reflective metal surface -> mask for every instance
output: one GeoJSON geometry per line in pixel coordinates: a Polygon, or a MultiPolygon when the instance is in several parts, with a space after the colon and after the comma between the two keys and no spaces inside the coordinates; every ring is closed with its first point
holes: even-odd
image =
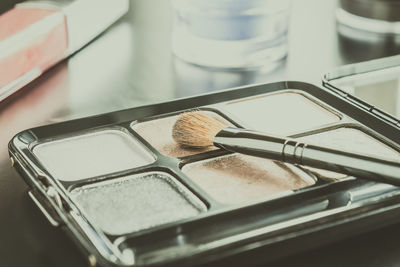
{"type": "MultiPolygon", "coordinates": [[[[182,62],[172,56],[170,48],[170,35],[171,29],[169,0],[132,0],[130,13],[91,43],[67,60],[59,64],[15,95],[0,104],[0,266],[88,266],[87,260],[79,252],[77,248],[60,229],[52,227],[28,197],[26,184],[10,166],[7,150],[7,143],[17,132],[31,127],[172,99],[240,85],[281,80],[301,80],[320,84],[322,74],[337,66],[378,57],[388,52],[398,54],[399,50],[388,50],[392,45],[390,39],[377,45],[363,41],[361,47],[355,42],[341,39],[336,32],[335,11],[336,1],[322,1],[314,0],[294,1],[289,32],[289,53],[287,59],[278,65],[262,71],[231,72],[202,68],[182,62]]],[[[399,226],[394,226],[353,238],[313,251],[300,254],[271,265],[274,266],[337,266],[346,265],[373,266],[394,266],[400,263],[397,244],[400,233],[399,226]]],[[[13,1],[7,0],[0,3],[1,12],[9,8],[13,1]]],[[[300,244],[298,252],[302,250],[300,244]]]]}
{"type": "Polygon", "coordinates": [[[400,82],[400,56],[398,55],[359,63],[342,66],[328,73],[324,77],[324,85],[341,90],[361,99],[363,101],[367,102],[369,106],[368,109],[378,114],[382,114],[381,110],[390,115],[383,115],[387,117],[392,116],[391,121],[400,126],[400,82]]]}

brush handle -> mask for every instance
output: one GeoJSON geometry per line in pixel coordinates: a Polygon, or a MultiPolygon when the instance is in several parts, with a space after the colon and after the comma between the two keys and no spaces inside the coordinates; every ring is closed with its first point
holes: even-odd
{"type": "Polygon", "coordinates": [[[302,143],[295,140],[277,136],[273,136],[258,132],[236,128],[227,127],[220,131],[214,139],[214,145],[229,151],[275,160],[333,171],[361,178],[400,186],[400,162],[376,158],[349,152],[336,150],[309,144],[302,143]]]}

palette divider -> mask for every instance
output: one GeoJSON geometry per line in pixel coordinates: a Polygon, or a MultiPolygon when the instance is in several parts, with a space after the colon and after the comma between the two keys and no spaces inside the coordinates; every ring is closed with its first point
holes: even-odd
{"type": "Polygon", "coordinates": [[[238,123],[238,121],[232,118],[220,109],[216,107],[220,104],[216,104],[218,105],[202,106],[197,109],[200,111],[205,111],[212,112],[218,115],[233,125],[234,127],[243,128],[241,123],[238,123]]]}
{"type": "MultiPolygon", "coordinates": [[[[180,182],[190,190],[206,204],[207,208],[212,210],[217,207],[221,205],[217,202],[207,193],[200,187],[190,179],[181,171],[181,167],[184,162],[192,160],[198,156],[204,159],[211,156],[208,155],[221,154],[226,154],[227,152],[221,150],[221,149],[188,156],[179,158],[174,158],[166,156],[162,154],[153,147],[142,137],[137,133],[130,127],[128,129],[131,134],[151,150],[156,156],[156,160],[153,164],[146,166],[145,170],[157,170],[166,172],[172,175],[177,178],[180,182]]],[[[128,125],[131,126],[131,124],[128,125]]]]}
{"type": "Polygon", "coordinates": [[[344,127],[353,128],[360,127],[360,124],[350,119],[349,120],[345,119],[344,121],[341,121],[327,125],[324,125],[320,127],[316,127],[302,132],[291,135],[288,137],[294,138],[298,138],[311,135],[329,131],[338,129],[344,127]]]}
{"type": "Polygon", "coordinates": [[[179,158],[180,160],[178,167],[181,169],[186,165],[192,163],[199,161],[208,160],[206,159],[211,159],[222,156],[235,154],[236,153],[232,152],[226,150],[220,149],[216,149],[218,150],[214,150],[206,152],[188,156],[179,158]]]}
{"type": "Polygon", "coordinates": [[[391,140],[385,136],[380,133],[377,132],[370,128],[360,124],[358,124],[354,126],[350,126],[347,128],[351,128],[359,130],[365,133],[366,134],[371,136],[378,140],[387,145],[395,150],[400,153],[400,143],[395,142],[391,140]]]}
{"type": "Polygon", "coordinates": [[[144,117],[141,117],[134,120],[130,120],[128,123],[130,128],[134,128],[135,125],[142,123],[148,122],[150,121],[162,119],[175,116],[180,114],[184,112],[188,112],[190,111],[197,110],[200,108],[195,108],[191,107],[193,108],[178,109],[170,112],[157,114],[152,115],[144,117]]]}
{"type": "Polygon", "coordinates": [[[214,106],[213,108],[217,110],[226,117],[230,118],[230,120],[234,121],[238,128],[250,129],[250,127],[247,123],[236,116],[228,111],[229,110],[225,109],[223,103],[219,103],[215,105],[214,106]]]}
{"type": "Polygon", "coordinates": [[[169,173],[171,169],[166,166],[161,166],[156,162],[147,165],[138,167],[107,174],[97,176],[83,179],[75,181],[61,181],[62,185],[67,188],[69,192],[77,188],[87,185],[94,184],[99,182],[112,181],[112,180],[127,176],[145,173],[147,172],[156,171],[165,172],[169,173]]]}
{"type": "Polygon", "coordinates": [[[340,120],[339,121],[343,119],[344,114],[339,111],[335,108],[327,103],[321,103],[321,101],[315,96],[309,93],[302,90],[292,89],[290,89],[287,91],[299,94],[316,104],[324,109],[325,109],[337,116],[340,120]]]}
{"type": "Polygon", "coordinates": [[[121,124],[122,128],[123,127],[135,138],[154,156],[157,162],[160,158],[164,158],[165,156],[162,154],[156,149],[147,141],[133,129],[132,128],[132,121],[131,121],[121,124]]]}
{"type": "Polygon", "coordinates": [[[218,210],[227,206],[218,202],[208,193],[198,185],[194,182],[185,174],[178,168],[177,168],[173,170],[174,174],[174,175],[181,183],[195,194],[207,207],[207,212],[213,212],[214,210],[218,210]]]}

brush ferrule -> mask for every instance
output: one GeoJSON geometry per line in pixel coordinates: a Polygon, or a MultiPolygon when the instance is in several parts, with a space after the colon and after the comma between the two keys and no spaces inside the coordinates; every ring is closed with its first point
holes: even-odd
{"type": "Polygon", "coordinates": [[[303,152],[305,145],[294,140],[268,135],[253,131],[236,128],[226,127],[217,134],[214,139],[214,145],[226,150],[250,155],[260,157],[268,158],[276,160],[280,160],[291,163],[301,164],[303,152]]]}

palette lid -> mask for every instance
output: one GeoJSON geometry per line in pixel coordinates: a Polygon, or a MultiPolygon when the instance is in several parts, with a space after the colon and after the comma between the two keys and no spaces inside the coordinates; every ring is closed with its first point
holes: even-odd
{"type": "Polygon", "coordinates": [[[365,109],[384,120],[400,128],[400,55],[398,55],[369,61],[342,66],[328,73],[323,76],[323,85],[327,88],[332,90],[361,108],[365,109]]]}

